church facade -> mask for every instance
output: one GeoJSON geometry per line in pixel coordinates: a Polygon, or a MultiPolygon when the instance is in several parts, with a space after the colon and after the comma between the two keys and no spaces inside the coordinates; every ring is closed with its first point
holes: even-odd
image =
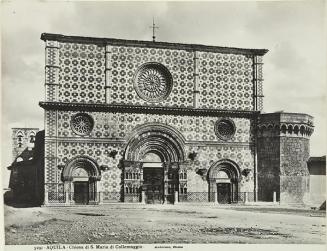
{"type": "Polygon", "coordinates": [[[40,37],[45,43],[45,100],[39,103],[45,114],[44,155],[44,205],[102,204],[115,202],[146,203],[174,203],[199,202],[234,203],[263,200],[268,201],[276,200],[287,203],[304,203],[308,200],[309,178],[306,162],[309,157],[309,138],[313,130],[312,116],[304,114],[278,113],[262,114],[262,75],[263,57],[267,49],[245,49],[187,44],[69,36],[45,33],[40,37]]]}

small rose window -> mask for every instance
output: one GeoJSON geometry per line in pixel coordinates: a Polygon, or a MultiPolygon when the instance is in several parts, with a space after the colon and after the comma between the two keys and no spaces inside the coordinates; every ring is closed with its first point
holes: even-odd
{"type": "Polygon", "coordinates": [[[233,137],[235,133],[236,129],[235,130],[235,125],[233,121],[229,119],[221,119],[217,121],[215,125],[215,132],[217,136],[218,137],[223,140],[227,140],[233,137]]]}
{"type": "Polygon", "coordinates": [[[83,113],[78,113],[72,117],[71,123],[71,127],[74,132],[79,135],[88,135],[92,131],[94,124],[94,122],[91,116],[87,114],[83,113]]]}

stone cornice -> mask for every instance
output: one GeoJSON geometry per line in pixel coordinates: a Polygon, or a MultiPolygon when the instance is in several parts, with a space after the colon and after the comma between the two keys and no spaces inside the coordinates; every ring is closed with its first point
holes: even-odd
{"type": "MultiPolygon", "coordinates": [[[[119,139],[101,138],[90,137],[86,138],[74,137],[47,137],[46,136],[45,141],[50,142],[71,143],[89,143],[91,142],[96,144],[98,143],[103,144],[110,143],[121,144],[125,144],[129,141],[128,140],[123,138],[119,139]]],[[[208,141],[203,141],[201,140],[197,141],[191,140],[193,141],[185,141],[185,145],[191,145],[204,146],[202,147],[209,146],[231,146],[235,148],[249,147],[253,147],[255,143],[249,142],[236,142],[232,141],[228,142],[208,141]]]]}
{"type": "Polygon", "coordinates": [[[27,127],[13,127],[10,129],[14,129],[23,130],[21,129],[28,130],[39,130],[39,128],[27,127]]]}
{"type": "Polygon", "coordinates": [[[215,52],[224,53],[238,54],[251,55],[255,55],[262,56],[269,51],[266,49],[250,49],[230,47],[208,46],[209,45],[191,44],[178,43],[160,42],[146,41],[109,38],[84,37],[80,36],[68,36],[59,34],[41,33],[41,39],[45,41],[49,40],[54,41],[64,42],[81,43],[86,43],[99,44],[104,46],[107,45],[117,45],[139,47],[159,48],[170,49],[175,49],[197,51],[215,52]]]}
{"type": "Polygon", "coordinates": [[[115,112],[127,113],[150,114],[182,115],[195,116],[221,116],[244,117],[251,117],[256,116],[261,112],[257,111],[250,111],[228,110],[202,109],[171,107],[148,106],[126,105],[98,104],[82,103],[55,102],[39,102],[40,107],[46,110],[54,110],[73,111],[106,112],[110,112],[117,113],[115,112]]]}

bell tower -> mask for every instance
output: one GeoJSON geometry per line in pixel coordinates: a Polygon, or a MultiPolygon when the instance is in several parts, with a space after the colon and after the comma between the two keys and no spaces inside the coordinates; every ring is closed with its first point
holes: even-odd
{"type": "Polygon", "coordinates": [[[36,135],[39,130],[38,128],[12,128],[12,161],[14,161],[25,149],[30,150],[35,147],[34,146],[35,140],[36,135]]]}

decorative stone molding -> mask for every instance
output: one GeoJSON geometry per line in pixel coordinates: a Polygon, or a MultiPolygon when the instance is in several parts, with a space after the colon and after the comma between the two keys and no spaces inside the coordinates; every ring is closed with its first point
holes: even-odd
{"type": "Polygon", "coordinates": [[[293,113],[277,112],[275,113],[271,113],[263,114],[259,115],[258,132],[258,137],[274,136],[298,137],[305,138],[309,138],[314,130],[313,117],[307,114],[297,113],[293,113]]]}
{"type": "Polygon", "coordinates": [[[147,152],[154,151],[159,155],[163,162],[183,162],[185,158],[185,154],[184,145],[185,140],[183,136],[177,131],[173,128],[167,125],[163,124],[154,124],[145,124],[136,128],[135,128],[134,132],[130,134],[124,157],[126,160],[135,161],[140,161],[147,152]]]}
{"type": "Polygon", "coordinates": [[[246,177],[249,175],[252,170],[249,168],[247,168],[242,171],[242,175],[246,177]]]}
{"type": "Polygon", "coordinates": [[[94,103],[92,104],[83,103],[65,102],[39,102],[39,106],[47,110],[82,111],[80,110],[86,111],[109,112],[122,112],[126,113],[149,114],[156,114],[179,115],[204,116],[224,116],[243,117],[249,118],[257,116],[260,113],[256,111],[224,110],[210,109],[201,109],[173,107],[155,106],[131,105],[118,105],[94,103]]]}
{"type": "Polygon", "coordinates": [[[192,160],[193,162],[197,156],[197,153],[193,151],[194,152],[189,153],[188,158],[192,160]]]}
{"type": "Polygon", "coordinates": [[[229,176],[230,179],[240,180],[241,178],[241,172],[239,167],[234,161],[227,159],[223,159],[216,162],[212,165],[211,166],[208,172],[208,179],[215,179],[216,173],[222,170],[227,172],[229,176]]]}
{"type": "Polygon", "coordinates": [[[147,46],[151,45],[151,47],[156,48],[174,49],[187,50],[192,50],[190,51],[198,50],[210,52],[215,52],[236,54],[249,55],[264,55],[269,51],[266,49],[249,49],[228,47],[214,46],[203,45],[195,44],[186,44],[162,42],[158,42],[134,40],[130,40],[109,38],[81,37],[83,36],[66,36],[61,34],[41,33],[41,39],[45,41],[51,40],[63,42],[86,43],[98,44],[103,46],[108,45],[136,46],[147,46]]]}
{"type": "Polygon", "coordinates": [[[118,151],[114,150],[113,150],[109,153],[109,157],[112,157],[114,160],[115,158],[118,153],[118,151]]]}
{"type": "Polygon", "coordinates": [[[83,167],[88,173],[89,177],[91,177],[96,180],[101,180],[101,173],[100,168],[97,164],[96,161],[89,157],[85,156],[77,156],[69,161],[64,168],[62,172],[62,176],[64,181],[71,181],[73,178],[73,173],[74,169],[83,167]]]}
{"type": "Polygon", "coordinates": [[[62,169],[66,166],[64,165],[58,165],[58,169],[60,170],[64,170],[62,169]]]}
{"type": "Polygon", "coordinates": [[[201,177],[205,179],[207,175],[208,170],[206,168],[202,168],[198,169],[199,168],[195,169],[196,174],[200,175],[201,177]]]}
{"type": "Polygon", "coordinates": [[[105,171],[109,170],[109,166],[105,165],[101,165],[100,168],[101,171],[105,171]]]}
{"type": "Polygon", "coordinates": [[[314,130],[314,129],[312,121],[310,124],[306,124],[286,123],[277,124],[271,123],[262,123],[258,125],[258,137],[266,136],[271,135],[271,136],[275,135],[284,136],[300,137],[309,138],[312,134],[314,130]]]}
{"type": "Polygon", "coordinates": [[[47,42],[46,40],[45,55],[45,87],[46,101],[57,101],[58,99],[59,72],[60,71],[59,64],[59,45],[58,41],[54,41],[48,40],[47,42]]]}

